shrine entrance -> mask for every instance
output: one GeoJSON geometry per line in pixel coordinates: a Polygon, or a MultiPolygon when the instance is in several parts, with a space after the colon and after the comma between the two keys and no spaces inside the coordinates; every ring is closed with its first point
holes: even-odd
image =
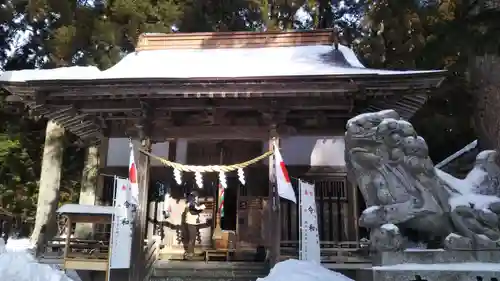
{"type": "MultiPolygon", "coordinates": [[[[157,216],[157,221],[162,223],[157,228],[161,234],[163,247],[159,258],[172,259],[182,259],[186,247],[185,234],[185,222],[182,215],[186,206],[187,195],[194,191],[198,192],[200,204],[204,204],[206,208],[200,215],[200,221],[195,249],[195,253],[201,260],[209,249],[221,248],[221,245],[214,245],[214,237],[216,232],[222,231],[223,245],[232,251],[231,260],[254,260],[257,249],[263,246],[264,238],[262,233],[263,223],[263,201],[267,201],[268,193],[268,168],[261,162],[244,169],[245,185],[241,184],[238,173],[232,172],[226,174],[227,187],[224,189],[223,202],[220,201],[221,184],[218,173],[203,173],[203,187],[199,187],[196,181],[194,173],[183,173],[182,184],[178,184],[174,178],[168,179],[170,202],[165,202],[171,210],[170,217],[165,220],[157,216]],[[253,236],[247,233],[254,232],[253,236]]],[[[243,162],[261,155],[263,151],[263,142],[258,140],[189,140],[187,145],[185,161],[187,165],[205,166],[216,165],[229,165],[243,162]]],[[[163,173],[172,174],[172,169],[166,166],[163,173]]],[[[154,213],[159,216],[163,216],[157,209],[154,213]]]]}

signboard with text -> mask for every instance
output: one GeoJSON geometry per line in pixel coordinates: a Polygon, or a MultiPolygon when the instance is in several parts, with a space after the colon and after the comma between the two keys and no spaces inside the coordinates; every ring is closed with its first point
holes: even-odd
{"type": "Polygon", "coordinates": [[[111,246],[110,269],[123,269],[130,268],[130,264],[132,241],[132,229],[131,216],[132,210],[128,210],[133,206],[129,203],[130,193],[130,185],[128,179],[115,178],[115,196],[114,205],[118,211],[113,217],[111,233],[111,246]]]}
{"type": "Polygon", "coordinates": [[[300,211],[300,233],[301,235],[300,260],[314,261],[315,262],[320,263],[320,244],[317,218],[315,194],[315,188],[314,184],[310,184],[299,180],[299,188],[300,194],[299,199],[300,211]]]}

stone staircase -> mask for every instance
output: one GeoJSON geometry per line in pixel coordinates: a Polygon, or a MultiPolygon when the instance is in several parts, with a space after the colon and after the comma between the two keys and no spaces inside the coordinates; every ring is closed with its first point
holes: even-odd
{"type": "Polygon", "coordinates": [[[464,250],[460,251],[430,250],[408,250],[399,252],[386,252],[378,253],[374,258],[374,264],[377,265],[371,268],[372,279],[364,279],[368,281],[397,281],[401,280],[424,281],[500,281],[500,251],[496,250],[478,250],[474,251],[464,250]]]}
{"type": "Polygon", "coordinates": [[[255,262],[209,262],[207,263],[203,261],[165,261],[159,260],[155,265],[150,281],[228,281],[232,280],[241,281],[254,281],[258,278],[267,276],[269,272],[268,264],[255,262]]]}

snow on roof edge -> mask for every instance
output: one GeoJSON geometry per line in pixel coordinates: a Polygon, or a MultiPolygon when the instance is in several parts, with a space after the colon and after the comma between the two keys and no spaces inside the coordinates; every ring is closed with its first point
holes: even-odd
{"type": "Polygon", "coordinates": [[[445,73],[447,70],[412,70],[406,71],[386,70],[365,68],[352,49],[340,44],[337,52],[332,45],[312,45],[310,46],[255,48],[183,50],[163,50],[141,51],[129,53],[120,61],[106,70],[102,71],[93,66],[85,67],[78,66],[48,69],[9,71],[0,75],[0,83],[47,81],[55,82],[62,81],[112,81],[129,79],[140,80],[160,79],[170,81],[186,79],[191,80],[247,79],[272,78],[280,77],[285,78],[312,77],[344,77],[395,76],[437,74],[445,73]],[[158,61],[166,63],[159,65],[158,61]]]}

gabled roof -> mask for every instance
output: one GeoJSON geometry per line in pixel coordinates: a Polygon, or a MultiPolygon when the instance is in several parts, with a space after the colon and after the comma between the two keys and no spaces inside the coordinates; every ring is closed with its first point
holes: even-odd
{"type": "Polygon", "coordinates": [[[127,55],[114,66],[102,72],[94,67],[72,67],[44,70],[24,70],[7,72],[0,76],[0,81],[14,82],[37,81],[82,80],[158,79],[175,79],[196,78],[201,79],[287,77],[322,76],[395,76],[417,74],[431,74],[443,75],[443,70],[429,71],[396,71],[365,68],[350,48],[327,41],[330,31],[317,31],[313,32],[296,32],[264,33],[250,32],[222,34],[207,33],[201,34],[144,35],[140,38],[137,50],[127,55]]]}
{"type": "Polygon", "coordinates": [[[93,142],[108,132],[116,131],[125,132],[130,121],[141,117],[146,108],[151,108],[160,119],[155,131],[163,132],[171,120],[173,112],[181,111],[210,117],[205,111],[207,107],[215,109],[223,105],[230,111],[252,110],[259,114],[279,106],[290,111],[294,106],[288,102],[299,104],[301,114],[322,111],[335,115],[352,114],[380,109],[395,109],[405,118],[411,117],[426,100],[429,93],[440,85],[445,78],[445,71],[396,71],[365,68],[350,48],[337,44],[330,30],[315,31],[201,33],[181,34],[145,34],[140,37],[136,50],[109,69],[101,71],[95,67],[71,67],[43,70],[26,70],[7,72],[0,76],[0,85],[30,107],[33,111],[57,122],[83,140],[93,142]]]}

